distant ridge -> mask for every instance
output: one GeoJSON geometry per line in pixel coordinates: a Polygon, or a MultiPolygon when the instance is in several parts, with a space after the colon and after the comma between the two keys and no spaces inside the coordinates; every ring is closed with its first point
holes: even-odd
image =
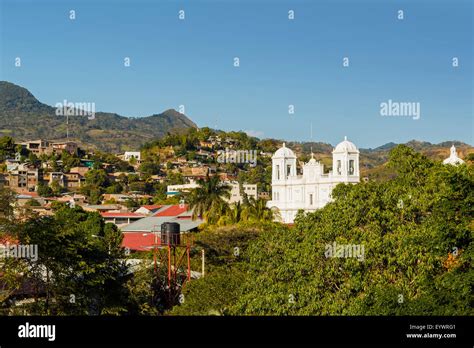
{"type": "MultiPolygon", "coordinates": [[[[95,118],[90,120],[86,117],[73,116],[69,117],[70,139],[77,141],[87,147],[93,147],[104,151],[115,152],[137,149],[146,142],[163,136],[168,133],[181,132],[191,127],[198,126],[186,116],[173,109],[169,109],[161,113],[139,118],[130,118],[113,113],[95,112],[95,118]]],[[[8,135],[20,140],[28,140],[40,138],[55,140],[64,140],[66,136],[66,122],[65,117],[56,115],[56,109],[39,101],[25,88],[6,81],[0,81],[0,135],[8,135]]]]}

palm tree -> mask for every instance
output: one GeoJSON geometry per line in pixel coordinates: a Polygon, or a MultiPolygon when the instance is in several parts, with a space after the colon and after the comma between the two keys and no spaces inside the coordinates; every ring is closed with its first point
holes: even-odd
{"type": "Polygon", "coordinates": [[[199,179],[197,182],[199,187],[193,190],[186,196],[189,203],[189,208],[193,210],[193,219],[196,219],[198,216],[204,218],[207,222],[212,224],[218,221],[219,217],[225,215],[229,207],[225,199],[229,199],[231,187],[221,183],[218,176],[209,177],[207,174],[206,179],[199,179]]]}
{"type": "Polygon", "coordinates": [[[266,207],[266,200],[260,198],[256,200],[254,198],[250,198],[241,216],[246,220],[261,221],[272,221],[274,217],[274,212],[270,209],[266,207]]]}
{"type": "Polygon", "coordinates": [[[219,226],[226,225],[236,224],[241,221],[243,220],[243,216],[244,208],[243,206],[239,201],[231,206],[230,209],[227,210],[226,214],[219,219],[218,224],[219,226]]]}

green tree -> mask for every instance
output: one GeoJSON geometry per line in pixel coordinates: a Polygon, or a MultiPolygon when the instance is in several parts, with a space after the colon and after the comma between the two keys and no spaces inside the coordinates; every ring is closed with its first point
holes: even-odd
{"type": "Polygon", "coordinates": [[[71,209],[64,206],[56,210],[55,216],[30,219],[21,225],[17,237],[22,244],[38,245],[38,260],[27,260],[29,267],[24,276],[34,282],[38,287],[46,290],[46,298],[35,298],[35,302],[30,309],[30,314],[46,314],[51,315],[70,314],[83,315],[112,314],[120,314],[125,310],[124,305],[127,295],[124,278],[125,272],[124,264],[119,260],[124,256],[121,247],[122,235],[115,225],[105,224],[98,213],[87,213],[79,207],[71,209]]]}
{"type": "Polygon", "coordinates": [[[161,173],[161,169],[160,164],[152,161],[145,161],[140,165],[139,170],[142,174],[155,175],[159,174],[161,173]]]}
{"type": "Polygon", "coordinates": [[[267,201],[263,199],[257,199],[251,198],[245,207],[244,211],[242,215],[245,220],[256,221],[269,221],[267,222],[273,221],[274,217],[274,213],[266,206],[267,201]]]}
{"type": "Polygon", "coordinates": [[[14,139],[8,136],[3,136],[1,137],[0,138],[0,162],[6,160],[4,159],[14,157],[15,153],[16,152],[14,139]]]}
{"type": "Polygon", "coordinates": [[[62,165],[64,172],[69,172],[71,168],[79,166],[81,162],[80,161],[80,157],[74,154],[70,154],[70,153],[64,150],[63,150],[61,154],[62,165]]]}
{"type": "Polygon", "coordinates": [[[38,186],[37,191],[38,195],[42,197],[50,197],[53,195],[53,191],[49,186],[42,183],[41,182],[38,186]]]}
{"type": "Polygon", "coordinates": [[[85,177],[85,183],[88,185],[104,188],[109,185],[109,180],[107,174],[104,170],[100,169],[93,169],[86,172],[85,177]]]}
{"type": "Polygon", "coordinates": [[[228,208],[228,203],[224,200],[230,198],[230,186],[221,183],[218,176],[214,176],[210,177],[209,175],[204,179],[199,179],[197,182],[199,186],[198,188],[192,190],[186,197],[189,203],[189,208],[193,210],[193,218],[200,216],[204,218],[207,223],[214,224],[219,220],[219,217],[225,214],[228,208]]]}
{"type": "Polygon", "coordinates": [[[25,206],[32,207],[38,207],[42,205],[35,199],[29,199],[26,203],[25,201],[25,206]]]}
{"type": "Polygon", "coordinates": [[[230,314],[230,310],[235,304],[241,295],[242,285],[246,282],[248,262],[246,251],[249,245],[256,240],[263,229],[269,227],[262,225],[250,225],[241,224],[237,225],[216,228],[212,226],[197,234],[193,256],[192,269],[200,269],[200,250],[204,248],[206,257],[206,275],[199,279],[190,281],[183,290],[183,302],[173,308],[170,314],[175,315],[225,315],[230,314]]]}
{"type": "Polygon", "coordinates": [[[474,276],[472,266],[472,246],[474,187],[473,166],[451,166],[432,161],[405,146],[398,146],[391,151],[389,165],[397,171],[393,180],[348,185],[340,184],[332,192],[334,201],[314,213],[299,213],[292,229],[279,228],[266,230],[249,248],[249,276],[238,302],[231,310],[233,314],[271,315],[472,315],[472,288],[474,276]],[[340,246],[358,247],[357,257],[337,257],[341,249],[331,255],[333,243],[340,246]]]}

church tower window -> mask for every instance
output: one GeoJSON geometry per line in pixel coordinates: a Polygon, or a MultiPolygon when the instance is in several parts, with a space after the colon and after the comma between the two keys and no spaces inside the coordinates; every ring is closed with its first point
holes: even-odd
{"type": "Polygon", "coordinates": [[[278,165],[276,165],[276,172],[277,180],[280,180],[280,166],[278,165]]]}
{"type": "Polygon", "coordinates": [[[341,175],[339,174],[341,174],[341,169],[342,171],[341,166],[341,160],[337,160],[337,174],[341,175]]]}
{"type": "Polygon", "coordinates": [[[349,160],[349,175],[353,175],[354,173],[354,160],[349,160]]]}
{"type": "Polygon", "coordinates": [[[291,175],[291,165],[287,165],[287,171],[286,175],[287,177],[291,175]]]}

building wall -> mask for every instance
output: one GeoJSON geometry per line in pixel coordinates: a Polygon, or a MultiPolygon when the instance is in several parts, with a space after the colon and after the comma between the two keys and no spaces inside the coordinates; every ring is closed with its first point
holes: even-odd
{"type": "MultiPolygon", "coordinates": [[[[231,186],[231,192],[230,190],[231,195],[229,200],[228,201],[229,204],[237,203],[238,202],[242,203],[243,201],[243,195],[241,192],[240,187],[238,182],[229,182],[231,183],[226,183],[231,186]]],[[[243,184],[243,190],[247,195],[249,199],[252,198],[256,200],[258,199],[257,184],[243,184]]]]}

